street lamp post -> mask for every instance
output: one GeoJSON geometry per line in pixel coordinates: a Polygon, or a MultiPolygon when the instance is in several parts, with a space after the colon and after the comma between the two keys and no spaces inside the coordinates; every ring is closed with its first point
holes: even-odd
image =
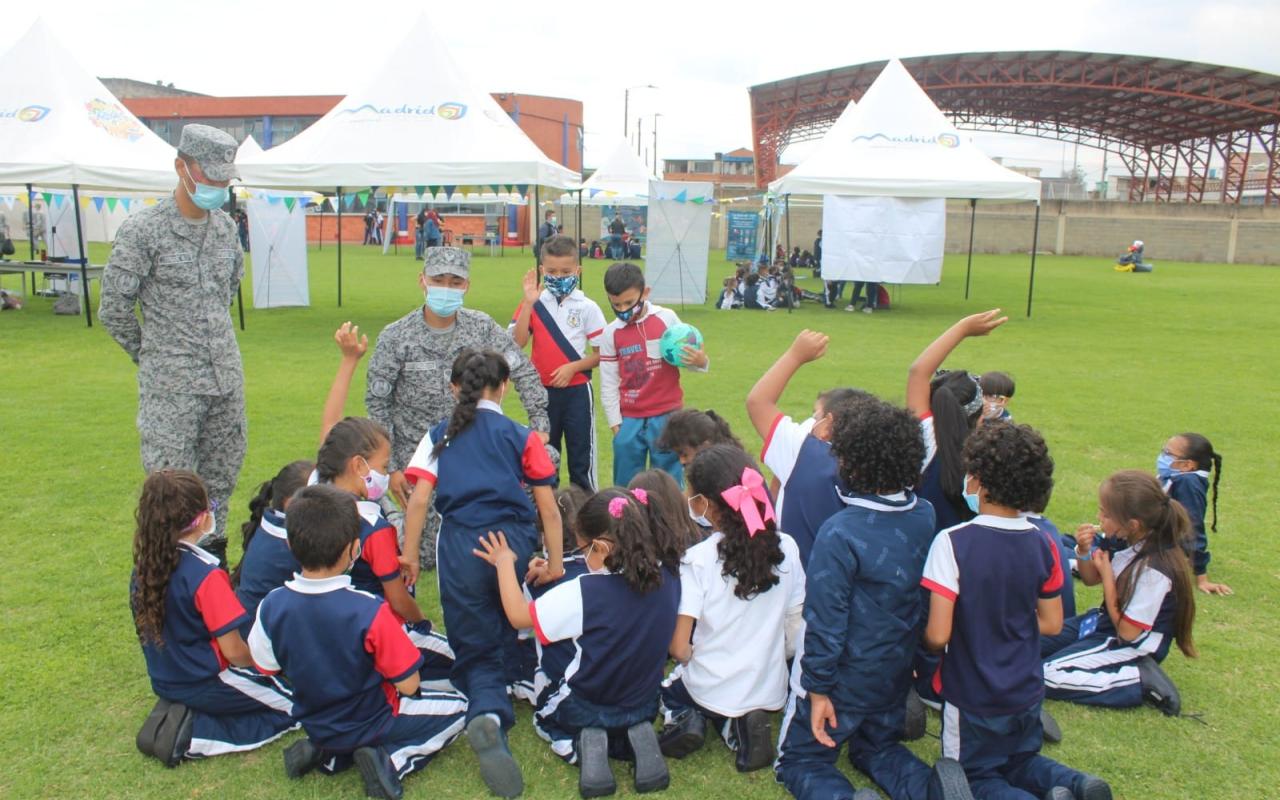
{"type": "Polygon", "coordinates": [[[632,89],[657,89],[658,87],[650,84],[627,87],[624,91],[624,139],[629,133],[629,94],[632,89]]]}
{"type": "Polygon", "coordinates": [[[657,131],[657,127],[658,118],[663,115],[659,112],[655,112],[653,116],[652,137],[653,141],[652,146],[654,177],[660,177],[658,166],[657,131]]]}

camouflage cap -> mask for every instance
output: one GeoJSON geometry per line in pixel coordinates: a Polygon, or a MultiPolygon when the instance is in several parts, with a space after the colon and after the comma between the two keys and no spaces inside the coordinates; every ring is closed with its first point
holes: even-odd
{"type": "Polygon", "coordinates": [[[188,124],[183,127],[177,149],[179,153],[196,161],[207,178],[216,181],[226,181],[239,176],[234,161],[238,145],[233,137],[223,130],[202,124],[188,124]]]}
{"type": "Polygon", "coordinates": [[[426,248],[423,273],[427,276],[435,276],[447,274],[453,274],[468,280],[471,255],[469,251],[454,247],[441,246],[426,248]]]}

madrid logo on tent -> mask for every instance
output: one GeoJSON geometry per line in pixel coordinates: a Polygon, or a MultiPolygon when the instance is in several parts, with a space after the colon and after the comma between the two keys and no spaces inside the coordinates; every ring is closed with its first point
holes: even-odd
{"type": "Polygon", "coordinates": [[[466,115],[468,108],[464,103],[450,101],[426,106],[403,104],[396,106],[377,106],[367,103],[354,108],[343,109],[338,113],[354,115],[360,115],[368,113],[380,116],[434,116],[444,120],[452,121],[461,119],[466,115]]]}
{"type": "Polygon", "coordinates": [[[142,138],[144,134],[142,126],[118,105],[106,102],[99,99],[94,99],[85,104],[88,116],[92,123],[114,137],[134,142],[142,138]]]}
{"type": "Polygon", "coordinates": [[[954,149],[960,147],[960,140],[957,135],[946,132],[930,136],[924,135],[908,134],[904,136],[896,136],[878,132],[871,134],[864,134],[856,136],[851,139],[852,143],[863,141],[871,143],[879,141],[895,144],[935,144],[948,149],[954,149]]]}
{"type": "Polygon", "coordinates": [[[29,105],[18,109],[0,111],[0,119],[14,119],[21,122],[39,122],[49,115],[51,108],[40,105],[29,105]]]}

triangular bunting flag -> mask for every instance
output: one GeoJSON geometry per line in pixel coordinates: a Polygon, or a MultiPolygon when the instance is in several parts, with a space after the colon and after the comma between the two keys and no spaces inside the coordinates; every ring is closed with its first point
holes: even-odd
{"type": "Polygon", "coordinates": [[[101,212],[105,201],[102,196],[92,197],[92,201],[96,211],[101,212]]]}
{"type": "Polygon", "coordinates": [[[457,189],[457,185],[445,185],[443,187],[447,200],[451,200],[453,196],[457,189]]]}
{"type": "Polygon", "coordinates": [[[87,197],[80,197],[80,204],[82,208],[87,210],[91,202],[91,198],[87,197]]]}
{"type": "Polygon", "coordinates": [[[119,201],[117,197],[107,197],[106,201],[109,211],[114,212],[116,206],[119,201]]]}
{"type": "Polygon", "coordinates": [[[25,194],[18,197],[18,201],[24,205],[30,205],[31,198],[25,194]]]}
{"type": "Polygon", "coordinates": [[[341,202],[347,211],[352,209],[356,198],[351,194],[343,194],[341,197],[341,202]]]}
{"type": "Polygon", "coordinates": [[[527,196],[528,192],[529,186],[528,184],[517,184],[513,186],[519,196],[523,197],[527,196]]]}
{"type": "Polygon", "coordinates": [[[154,206],[158,201],[154,198],[144,198],[144,205],[149,206],[154,206]]]}
{"type": "Polygon", "coordinates": [[[283,201],[288,211],[292,212],[293,209],[296,202],[297,198],[290,196],[283,198],[283,201]]]}
{"type": "Polygon", "coordinates": [[[3,199],[8,209],[12,209],[17,199],[13,196],[5,195],[3,199]]]}
{"type": "Polygon", "coordinates": [[[441,187],[437,185],[427,187],[430,194],[433,198],[441,192],[441,187]]]}
{"type": "Polygon", "coordinates": [[[594,198],[599,194],[601,190],[597,188],[592,188],[588,190],[588,194],[589,198],[594,198]]]}
{"type": "Polygon", "coordinates": [[[691,200],[692,203],[699,205],[703,204],[707,199],[704,197],[696,197],[691,200]]]}
{"type": "Polygon", "coordinates": [[[279,205],[282,199],[278,196],[269,196],[265,199],[267,199],[270,205],[279,205]]]}
{"type": "Polygon", "coordinates": [[[46,206],[51,204],[53,196],[51,192],[44,192],[40,194],[43,198],[46,206]]]}
{"type": "Polygon", "coordinates": [[[363,206],[367,205],[370,195],[370,191],[362,191],[357,193],[360,203],[363,206]]]}
{"type": "Polygon", "coordinates": [[[121,203],[127,213],[130,210],[133,203],[133,198],[121,198],[121,203]]]}
{"type": "Polygon", "coordinates": [[[672,199],[679,203],[685,203],[687,199],[687,190],[682,190],[672,199]]]}
{"type": "Polygon", "coordinates": [[[61,194],[56,194],[53,196],[55,208],[60,209],[62,206],[65,199],[65,195],[61,194]]]}
{"type": "Polygon", "coordinates": [[[420,185],[414,187],[415,193],[420,199],[424,193],[427,187],[420,185]]]}
{"type": "Polygon", "coordinates": [[[488,187],[495,195],[502,193],[500,184],[493,184],[488,187]]]}

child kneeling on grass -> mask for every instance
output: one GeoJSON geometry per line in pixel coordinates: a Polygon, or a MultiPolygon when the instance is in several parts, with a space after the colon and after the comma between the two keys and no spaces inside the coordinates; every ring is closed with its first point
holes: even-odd
{"type": "Polygon", "coordinates": [[[420,692],[419,670],[424,660],[386,600],[355,588],[348,573],[360,557],[361,516],[352,495],[333,486],[317,485],[303,488],[291,503],[286,525],[289,546],[301,565],[301,573],[263,598],[248,642],[254,662],[263,672],[283,672],[295,689],[293,712],[309,737],[290,746],[284,753],[286,775],[296,779],[315,768],[331,774],[354,765],[359,768],[368,797],[396,799],[402,796],[401,778],[425,766],[432,756],[462,732],[467,700],[457,692],[420,692]]]}
{"type": "MultiPolygon", "coordinates": [[[[832,445],[848,494],[843,508],[820,527],[807,567],[804,646],[792,667],[792,695],[785,714],[776,774],[796,798],[811,799],[856,796],[849,781],[836,767],[840,744],[849,743],[849,760],[895,800],[967,798],[963,775],[956,762],[940,759],[933,770],[899,743],[906,728],[906,699],[911,683],[911,668],[924,617],[923,600],[919,585],[935,523],[932,505],[913,492],[925,450],[918,423],[910,413],[868,396],[847,401],[850,408],[839,410],[832,445]]],[[[860,790],[858,799],[876,796],[873,790],[860,790]]]]}
{"type": "Polygon", "coordinates": [[[182,760],[256,749],[296,726],[290,715],[293,704],[288,692],[275,681],[252,670],[249,651],[238,629],[249,616],[232,590],[228,574],[218,566],[220,560],[195,544],[214,528],[214,513],[201,478],[187,470],[165,470],[152,473],[145,481],[138,507],[130,597],[135,626],[157,702],[137,736],[137,749],[173,768],[182,760]]]}
{"type": "Polygon", "coordinates": [[[680,583],[674,572],[663,566],[639,495],[617,487],[603,490],[585,502],[578,514],[576,528],[588,573],[558,585],[530,603],[523,596],[517,571],[521,558],[501,531],[480,538],[475,555],[495,567],[503,610],[512,627],[533,629],[541,645],[572,639],[577,655],[575,669],[566,670],[554,691],[544,693],[535,715],[539,733],[552,742],[553,752],[580,767],[579,788],[583,798],[614,794],[617,784],[608,761],[611,755],[635,762],[634,782],[637,793],[666,789],[670,777],[660,751],[653,722],[658,712],[659,691],[680,597],[680,583]]]}
{"type": "Polygon", "coordinates": [[[942,756],[960,761],[976,798],[1051,798],[1055,800],[1110,800],[1111,788],[1100,778],[1074,770],[1040,754],[1043,738],[1040,712],[1045,690],[1040,657],[1040,637],[1056,635],[1062,628],[1061,588],[1065,577],[1057,543],[1021,513],[1047,500],[1053,486],[1053,461],[1041,436],[1029,427],[997,422],[983,425],[970,436],[963,449],[965,503],[978,513],[972,520],[939,532],[930,549],[921,584],[930,591],[930,610],[924,638],[927,648],[944,653],[932,680],[934,690],[944,700],[942,719],[942,756]]]}

